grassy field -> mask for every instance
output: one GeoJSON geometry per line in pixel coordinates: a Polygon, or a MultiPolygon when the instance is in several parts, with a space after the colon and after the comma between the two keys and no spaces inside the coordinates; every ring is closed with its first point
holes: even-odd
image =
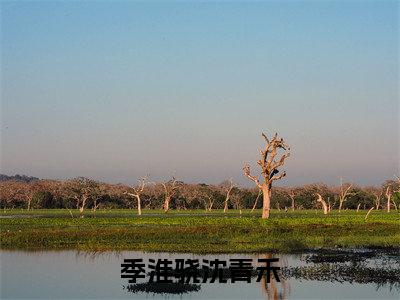
{"type": "Polygon", "coordinates": [[[324,247],[391,247],[400,248],[400,213],[396,212],[372,211],[367,220],[364,221],[365,211],[349,211],[335,212],[325,217],[320,211],[308,210],[289,212],[273,210],[269,220],[260,219],[261,211],[252,212],[244,210],[242,214],[232,210],[225,215],[219,209],[212,212],[196,211],[172,211],[166,214],[160,211],[151,211],[145,210],[142,216],[138,217],[135,210],[99,210],[95,212],[87,211],[84,218],[80,218],[78,211],[58,210],[9,210],[0,212],[1,238],[1,249],[46,250],[59,250],[70,249],[96,251],[115,250],[135,250],[173,252],[216,253],[275,252],[289,253],[324,247]]]}

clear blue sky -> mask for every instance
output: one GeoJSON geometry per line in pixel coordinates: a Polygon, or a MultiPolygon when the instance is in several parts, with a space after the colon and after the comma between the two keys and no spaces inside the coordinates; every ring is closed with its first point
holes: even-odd
{"type": "Polygon", "coordinates": [[[340,178],[360,184],[379,184],[399,171],[399,5],[398,1],[282,2],[125,2],[67,1],[39,2],[1,1],[1,173],[10,174],[19,173],[47,178],[64,178],[84,176],[111,182],[134,183],[138,176],[149,174],[156,180],[175,174],[183,181],[217,183],[232,176],[240,184],[250,183],[241,175],[243,162],[250,162],[255,170],[259,150],[263,145],[261,130],[272,135],[276,130],[292,147],[292,155],[286,166],[288,177],[280,184],[299,184],[315,182],[338,183],[340,178]]]}

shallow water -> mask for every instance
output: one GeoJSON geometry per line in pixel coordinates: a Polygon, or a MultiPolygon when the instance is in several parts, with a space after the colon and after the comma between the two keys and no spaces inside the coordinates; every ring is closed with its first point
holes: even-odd
{"type": "Polygon", "coordinates": [[[399,299],[400,291],[400,283],[396,274],[400,274],[399,258],[397,254],[365,255],[355,259],[352,255],[333,256],[326,253],[311,253],[299,255],[244,255],[240,254],[226,255],[206,255],[135,252],[131,251],[94,253],[71,251],[24,252],[20,251],[1,251],[1,299],[39,298],[44,299],[78,299],[97,298],[118,299],[122,298],[147,299],[322,299],[399,299]],[[250,258],[253,262],[253,266],[257,267],[257,258],[279,258],[278,266],[282,268],[279,272],[281,281],[272,280],[268,285],[264,281],[256,282],[256,277],[252,277],[251,283],[239,282],[217,283],[203,283],[180,286],[179,293],[176,286],[169,287],[166,293],[160,293],[147,284],[149,277],[141,280],[142,285],[130,285],[127,279],[121,277],[121,265],[124,259],[142,259],[146,263],[151,259],[200,259],[218,259],[228,261],[233,258],[250,258]],[[140,291],[145,287],[147,292],[140,291]]]}

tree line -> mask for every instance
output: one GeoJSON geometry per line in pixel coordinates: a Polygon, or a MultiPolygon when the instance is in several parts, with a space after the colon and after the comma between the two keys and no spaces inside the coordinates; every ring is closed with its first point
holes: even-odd
{"type": "Polygon", "coordinates": [[[163,209],[165,213],[172,209],[184,210],[189,209],[203,209],[207,211],[217,208],[222,208],[225,213],[232,208],[237,210],[262,208],[262,218],[269,218],[271,207],[288,210],[321,208],[325,215],[337,208],[339,212],[344,209],[369,209],[368,213],[373,209],[381,209],[385,207],[388,212],[393,208],[397,211],[400,192],[400,177],[395,180],[388,180],[380,187],[359,187],[341,180],[339,187],[329,187],[324,184],[312,184],[299,187],[273,187],[274,182],[286,176],[286,172],[279,169],[284,166],[286,159],[290,157],[290,146],[277,133],[269,139],[266,134],[261,133],[266,145],[260,152],[260,158],[257,162],[261,172],[260,177],[252,174],[250,165],[246,163],[243,168],[243,175],[255,183],[254,189],[236,187],[231,179],[218,185],[196,184],[190,184],[179,181],[174,177],[167,181],[158,183],[150,181],[148,177],[139,178],[137,186],[128,186],[120,184],[108,184],[81,177],[65,181],[43,180],[25,176],[7,177],[0,184],[0,204],[3,209],[10,208],[23,207],[29,210],[33,208],[77,208],[82,215],[84,210],[89,208],[95,211],[99,208],[135,208],[140,216],[143,208],[148,209],[163,209]]]}
{"type": "MultiPolygon", "coordinates": [[[[130,186],[122,184],[111,184],[97,181],[87,178],[80,177],[67,180],[51,180],[45,179],[26,182],[13,179],[0,181],[0,208],[5,209],[22,208],[26,209],[51,208],[57,208],[78,209],[82,214],[86,210],[129,208],[137,210],[137,214],[141,214],[142,209],[161,209],[167,212],[171,210],[201,209],[205,211],[211,211],[215,209],[221,209],[225,212],[235,208],[239,213],[243,209],[259,209],[263,207],[261,191],[256,187],[252,188],[240,187],[234,184],[231,179],[216,185],[183,183],[175,178],[162,182],[152,182],[146,177],[141,178],[136,186],[130,186]]],[[[362,209],[373,209],[397,210],[400,203],[400,180],[387,180],[380,186],[371,186],[363,187],[348,183],[342,183],[337,186],[331,186],[321,183],[310,184],[301,186],[285,187],[276,186],[271,188],[271,207],[276,209],[290,211],[305,209],[324,209],[328,214],[331,210],[362,209]]]]}

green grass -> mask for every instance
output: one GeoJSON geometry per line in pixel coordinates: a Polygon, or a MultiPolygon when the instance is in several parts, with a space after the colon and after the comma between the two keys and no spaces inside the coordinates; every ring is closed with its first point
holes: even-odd
{"type": "Polygon", "coordinates": [[[289,212],[272,210],[270,219],[262,221],[260,210],[253,213],[245,209],[241,215],[232,209],[226,214],[219,210],[208,213],[201,211],[172,211],[166,214],[160,211],[144,210],[143,215],[138,217],[135,210],[100,210],[95,213],[87,211],[84,218],[79,218],[78,211],[73,211],[73,218],[68,210],[9,210],[0,212],[1,234],[0,232],[1,249],[48,250],[59,250],[70,249],[96,251],[117,250],[129,250],[206,253],[283,252],[287,253],[324,247],[395,247],[400,249],[400,214],[396,212],[373,211],[365,222],[365,211],[350,211],[334,212],[326,217],[320,211],[308,210],[289,212]],[[21,218],[22,215],[29,215],[29,218],[21,218]],[[4,216],[15,216],[11,218],[4,218],[4,216]]]}

